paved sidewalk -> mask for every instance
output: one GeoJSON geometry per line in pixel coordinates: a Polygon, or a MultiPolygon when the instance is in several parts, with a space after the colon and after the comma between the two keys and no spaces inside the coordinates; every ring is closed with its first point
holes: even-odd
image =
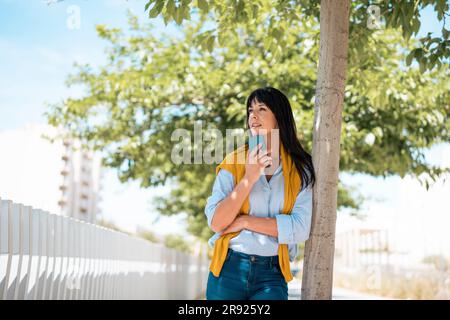
{"type": "MultiPolygon", "coordinates": [[[[341,288],[333,288],[333,295],[332,299],[335,300],[385,300],[390,298],[382,297],[359,292],[341,288]]],[[[301,296],[301,283],[299,279],[294,279],[288,284],[289,296],[289,300],[300,300],[301,296]]]]}
{"type": "MultiPolygon", "coordinates": [[[[342,288],[333,288],[333,295],[332,299],[335,300],[387,300],[391,298],[377,296],[355,291],[350,290],[342,288]]],[[[301,300],[301,283],[299,279],[293,279],[288,285],[289,300],[301,300]]],[[[206,300],[204,293],[198,300],[206,300]]]]}

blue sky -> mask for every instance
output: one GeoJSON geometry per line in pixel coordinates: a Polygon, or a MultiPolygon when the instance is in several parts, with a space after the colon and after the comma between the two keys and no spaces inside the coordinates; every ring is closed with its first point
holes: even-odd
{"type": "MultiPolygon", "coordinates": [[[[106,43],[98,38],[95,31],[95,24],[103,24],[127,29],[126,10],[130,9],[144,21],[148,20],[143,10],[144,1],[134,0],[98,0],[94,1],[70,0],[50,5],[40,0],[23,1],[15,0],[0,0],[0,129],[15,128],[29,122],[43,122],[42,114],[45,110],[44,102],[54,102],[74,92],[66,88],[64,84],[67,75],[73,71],[73,62],[88,63],[94,66],[102,65],[104,58],[104,47],[106,43]],[[80,7],[81,28],[77,30],[70,30],[66,25],[69,15],[66,11],[70,5],[76,5],[80,7]]],[[[431,32],[440,34],[441,24],[436,22],[436,16],[429,6],[423,12],[421,35],[431,32]]],[[[177,28],[170,24],[166,28],[160,19],[152,21],[157,25],[157,31],[176,32],[177,28]]]]}
{"type": "MultiPolygon", "coordinates": [[[[127,29],[126,10],[130,9],[143,21],[149,21],[142,9],[146,1],[104,0],[87,1],[81,0],[69,0],[48,6],[42,0],[0,0],[0,131],[18,129],[29,123],[44,123],[45,102],[56,102],[70,95],[81,94],[74,89],[67,89],[64,82],[68,74],[73,72],[73,62],[88,63],[94,66],[103,65],[105,57],[103,53],[106,43],[97,37],[95,30],[96,23],[127,29]],[[72,5],[76,5],[80,8],[81,28],[72,30],[67,27],[68,9],[72,5]]],[[[105,176],[102,208],[106,217],[130,229],[137,225],[150,227],[157,216],[152,210],[151,199],[153,195],[168,192],[164,188],[141,190],[136,183],[119,184],[113,172],[109,171],[105,176]],[[125,203],[135,203],[132,209],[133,215],[122,214],[131,210],[125,203]]],[[[398,206],[398,194],[403,182],[397,177],[386,180],[359,175],[352,176],[343,174],[344,182],[362,186],[358,189],[365,195],[381,200],[385,206],[398,206]]],[[[422,26],[419,34],[424,35],[428,32],[439,34],[442,24],[437,22],[436,14],[428,7],[422,13],[422,26]]],[[[436,146],[427,155],[431,161],[441,163],[448,153],[448,146],[436,146]]],[[[177,32],[177,27],[170,25],[166,28],[161,20],[151,20],[157,25],[156,32],[177,32]]],[[[174,220],[162,217],[159,222],[160,230],[174,225],[174,220]]],[[[181,226],[174,231],[182,232],[181,226]]],[[[178,218],[177,225],[181,225],[178,218]]]]}

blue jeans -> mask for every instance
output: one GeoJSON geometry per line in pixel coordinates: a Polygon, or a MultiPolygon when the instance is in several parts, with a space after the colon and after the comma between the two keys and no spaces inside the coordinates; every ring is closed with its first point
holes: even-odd
{"type": "Polygon", "coordinates": [[[219,277],[215,277],[210,270],[207,283],[206,296],[206,300],[288,300],[288,287],[280,268],[278,260],[278,256],[267,257],[242,253],[228,249],[227,256],[220,273],[219,277]]]}

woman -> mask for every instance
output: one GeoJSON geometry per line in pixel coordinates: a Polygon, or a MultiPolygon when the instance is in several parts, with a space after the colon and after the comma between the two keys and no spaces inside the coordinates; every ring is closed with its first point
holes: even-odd
{"type": "Polygon", "coordinates": [[[270,86],[253,91],[247,99],[247,125],[253,134],[265,134],[266,150],[262,152],[261,145],[252,150],[248,150],[248,143],[229,154],[216,169],[216,178],[211,195],[208,199],[205,209],[208,224],[216,234],[209,240],[210,247],[214,246],[214,253],[211,264],[206,293],[206,299],[245,300],[288,300],[287,282],[292,280],[289,264],[298,254],[298,243],[306,241],[309,236],[312,207],[312,187],[316,181],[311,156],[302,147],[297,138],[296,129],[291,106],[286,96],[280,91],[270,86]],[[280,143],[273,145],[271,137],[278,129],[280,143]],[[236,160],[244,154],[245,163],[239,164],[236,160]],[[268,168],[272,169],[268,175],[262,174],[268,168]],[[272,159],[277,154],[280,158],[272,159]]]}

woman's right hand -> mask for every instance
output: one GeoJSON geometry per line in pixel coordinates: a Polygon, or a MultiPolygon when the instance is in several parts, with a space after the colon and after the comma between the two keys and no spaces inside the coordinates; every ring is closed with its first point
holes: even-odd
{"type": "Polygon", "coordinates": [[[272,165],[272,158],[268,155],[268,151],[261,152],[262,145],[260,142],[257,147],[252,150],[248,153],[247,160],[245,168],[245,176],[251,183],[255,183],[263,172],[266,167],[272,165]]]}

